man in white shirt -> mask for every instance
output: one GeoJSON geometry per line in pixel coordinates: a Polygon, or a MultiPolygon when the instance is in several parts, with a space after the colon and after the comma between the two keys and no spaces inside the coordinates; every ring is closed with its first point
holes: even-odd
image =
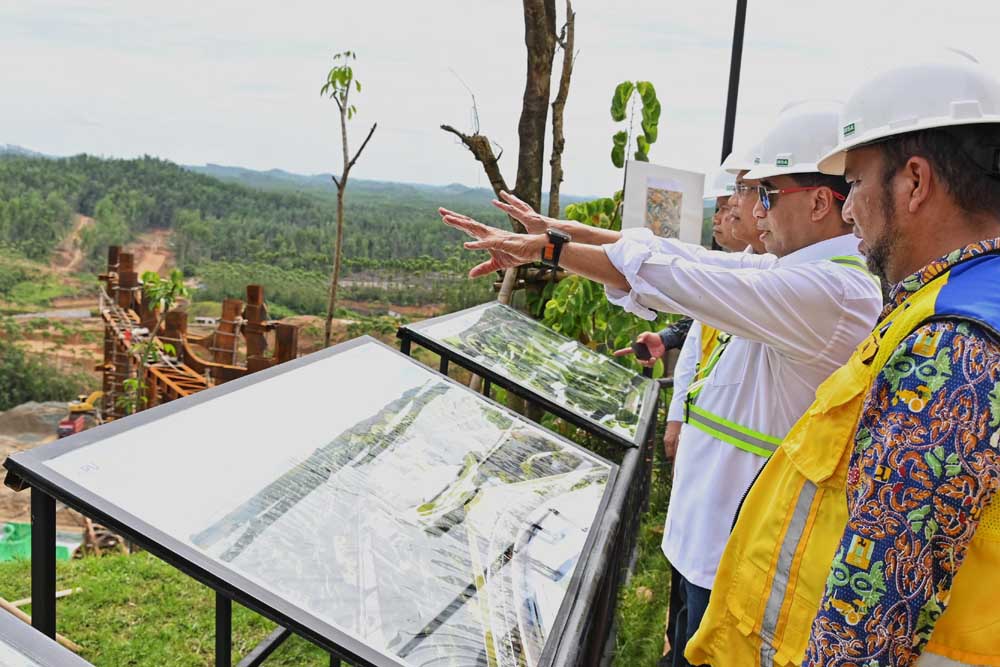
{"type": "MultiPolygon", "coordinates": [[[[715,224],[724,229],[723,233],[716,232],[715,241],[726,250],[760,254],[766,253],[753,213],[757,198],[756,182],[745,178],[750,169],[759,164],[760,145],[747,150],[734,153],[727,157],[720,169],[728,178],[716,177],[713,189],[706,196],[718,196],[716,215],[723,211],[724,218],[715,224]],[[730,185],[725,210],[721,205],[722,193],[718,185],[730,185]]],[[[664,440],[664,452],[667,459],[673,460],[681,443],[682,428],[687,410],[688,388],[700,366],[710,359],[712,349],[728,338],[728,334],[707,326],[704,332],[700,322],[693,322],[681,348],[673,373],[673,393],[668,409],[664,440]],[[703,339],[706,333],[711,340],[703,339]]],[[[665,635],[667,652],[659,664],[663,667],[671,667],[677,659],[672,646],[679,640],[686,642],[689,620],[688,597],[683,574],[671,565],[671,584],[665,635]],[[678,638],[679,629],[684,636],[678,638]]],[[[646,345],[650,352],[650,360],[639,362],[647,366],[665,355],[667,348],[662,342],[664,332],[646,332],[637,337],[637,342],[646,345]]],[[[668,520],[664,527],[664,537],[661,546],[665,556],[669,558],[667,535],[670,524],[668,520]]],[[[624,356],[632,352],[632,348],[615,351],[615,356],[624,356]]],[[[693,627],[697,627],[697,619],[692,618],[693,627]]],[[[694,433],[697,439],[697,431],[689,429],[688,433],[694,433]]],[[[695,611],[699,615],[700,603],[695,611]]]]}
{"type": "Polygon", "coordinates": [[[858,242],[840,216],[847,184],[819,174],[815,162],[837,142],[837,105],[820,103],[802,103],[785,109],[762,143],[761,164],[745,177],[767,183],[754,210],[768,254],[721,253],[670,239],[655,238],[646,228],[619,233],[541,217],[514,197],[496,205],[524,223],[530,234],[514,234],[491,228],[442,208],[443,221],[477,238],[464,247],[490,251],[491,258],[470,271],[472,277],[540,259],[605,284],[609,300],[642,317],[652,319],[655,311],[685,314],[733,337],[689,389],[684,428],[693,432],[678,453],[664,543],[666,556],[682,575],[688,622],[674,637],[675,665],[683,665],[683,645],[698,627],[737,508],[761,466],[812,401],[816,387],[848,358],[856,345],[869,334],[881,309],[881,291],[857,253],[858,242]]]}

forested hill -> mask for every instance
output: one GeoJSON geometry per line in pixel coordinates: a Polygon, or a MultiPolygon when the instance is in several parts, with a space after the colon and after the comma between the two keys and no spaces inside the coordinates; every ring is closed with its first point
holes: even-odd
{"type": "MultiPolygon", "coordinates": [[[[455,206],[480,207],[494,197],[492,190],[484,187],[472,188],[458,183],[440,186],[357,179],[349,181],[349,194],[353,196],[379,197],[388,200],[425,202],[434,209],[445,199],[455,206]]],[[[257,189],[274,192],[293,192],[315,195],[325,198],[335,198],[336,192],[330,174],[300,175],[277,169],[259,171],[238,167],[209,164],[204,166],[185,166],[191,171],[257,189]]],[[[584,197],[562,194],[561,205],[591,200],[597,197],[584,197]]],[[[543,194],[542,209],[548,209],[548,196],[543,194]]]]}
{"type": "MultiPolygon", "coordinates": [[[[68,230],[74,211],[96,218],[95,224],[85,232],[84,243],[93,264],[98,264],[107,244],[124,243],[150,228],[171,228],[179,264],[190,267],[206,261],[265,263],[289,269],[327,270],[334,237],[335,191],[327,176],[308,177],[278,172],[258,172],[223,167],[185,168],[153,157],[125,160],[80,156],[59,159],[9,154],[0,155],[0,241],[35,259],[44,259],[68,230]]],[[[344,254],[354,265],[422,258],[444,260],[456,257],[460,234],[442,225],[435,209],[440,205],[464,211],[490,224],[507,225],[505,218],[489,205],[490,192],[458,186],[430,187],[351,180],[348,191],[344,254]]]]}

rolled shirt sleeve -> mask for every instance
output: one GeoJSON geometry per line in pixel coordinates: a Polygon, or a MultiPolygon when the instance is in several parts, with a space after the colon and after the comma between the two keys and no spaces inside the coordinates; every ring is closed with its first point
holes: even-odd
{"type": "Polygon", "coordinates": [[[732,335],[764,343],[794,358],[803,359],[821,355],[849,331],[868,330],[881,308],[881,291],[869,276],[858,270],[818,260],[782,265],[774,256],[713,252],[665,238],[651,243],[641,235],[630,233],[615,243],[604,247],[609,260],[632,287],[629,292],[608,288],[606,292],[609,301],[644,319],[654,319],[655,311],[684,314],[732,335]]]}

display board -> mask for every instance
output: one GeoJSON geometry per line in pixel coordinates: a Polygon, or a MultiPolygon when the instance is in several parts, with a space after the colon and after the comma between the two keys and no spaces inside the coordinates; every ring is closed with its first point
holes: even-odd
{"type": "Polygon", "coordinates": [[[42,634],[27,624],[5,611],[0,611],[0,667],[92,667],[89,663],[42,634]]]}
{"type": "Polygon", "coordinates": [[[40,483],[92,507],[182,559],[276,613],[343,650],[363,664],[424,666],[457,665],[539,665],[549,636],[557,632],[568,592],[579,582],[573,577],[617,467],[368,337],[345,344],[62,441],[11,457],[6,465],[31,483],[40,483]]]}
{"type": "Polygon", "coordinates": [[[703,213],[704,174],[640,161],[628,161],[626,167],[626,177],[622,221],[622,228],[648,228],[656,235],[666,238],[676,238],[689,243],[700,243],[703,213]]]}
{"type": "Polygon", "coordinates": [[[564,409],[581,421],[589,422],[616,440],[635,445],[642,441],[655,401],[656,383],[609,358],[555,331],[508,306],[493,302],[445,316],[406,326],[399,333],[433,349],[445,348],[462,357],[476,370],[485,369],[500,381],[509,380],[523,387],[536,396],[564,409]]]}

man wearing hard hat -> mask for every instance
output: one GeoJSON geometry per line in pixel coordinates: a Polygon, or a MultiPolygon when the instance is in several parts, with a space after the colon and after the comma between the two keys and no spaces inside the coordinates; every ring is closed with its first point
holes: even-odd
{"type": "Polygon", "coordinates": [[[723,249],[731,252],[744,250],[748,244],[737,239],[733,235],[733,229],[728,220],[731,208],[730,200],[735,193],[735,176],[720,168],[710,179],[706,178],[705,198],[714,200],[715,211],[712,220],[713,239],[723,249]]]}
{"type": "Polygon", "coordinates": [[[841,113],[839,145],[818,164],[824,172],[844,175],[851,188],[843,213],[860,237],[869,267],[894,285],[877,327],[848,361],[818,388],[815,402],[788,435],[747,496],[721,563],[707,614],[686,655],[693,663],[714,665],[911,666],[1000,665],[1000,504],[992,502],[1000,473],[1000,82],[974,62],[956,56],[927,64],[910,64],[873,77],[855,92],[841,113]]]}
{"type": "Polygon", "coordinates": [[[735,177],[734,193],[729,202],[730,206],[726,223],[731,227],[733,237],[756,254],[766,253],[753,211],[757,201],[757,181],[747,178],[749,171],[759,163],[760,146],[756,146],[742,153],[733,153],[724,161],[722,168],[735,177]]]}
{"type": "Polygon", "coordinates": [[[643,228],[619,233],[546,218],[543,228],[530,208],[510,196],[500,208],[522,222],[531,234],[510,234],[442,209],[443,221],[478,238],[465,247],[490,251],[491,259],[470,271],[471,277],[541,259],[607,285],[609,299],[643,318],[653,319],[653,310],[685,314],[732,337],[697,371],[685,408],[685,442],[678,450],[663,549],[681,575],[688,620],[673,642],[677,664],[683,664],[683,644],[699,625],[740,498],[796,420],[804,413],[818,384],[847,359],[854,348],[869,333],[881,307],[880,289],[857,255],[857,242],[841,219],[844,181],[820,177],[815,162],[837,143],[837,106],[805,102],[786,109],[763,141],[759,176],[750,171],[748,178],[774,178],[775,187],[757,191],[768,199],[761,222],[769,232],[763,239],[768,251],[781,256],[714,252],[675,240],[657,238],[643,228]]]}

